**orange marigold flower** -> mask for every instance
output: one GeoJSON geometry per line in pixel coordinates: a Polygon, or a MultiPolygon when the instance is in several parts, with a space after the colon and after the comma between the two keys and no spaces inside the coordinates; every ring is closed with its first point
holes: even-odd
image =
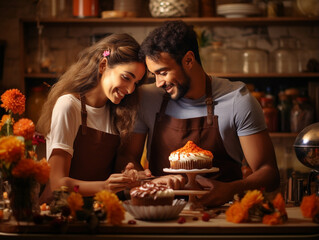
{"type": "MultiPolygon", "coordinates": [[[[0,122],[0,129],[3,127],[6,122],[10,119],[10,115],[4,114],[2,117],[1,121],[0,122]]],[[[12,123],[14,123],[14,119],[13,118],[11,119],[12,123]]]]}
{"type": "Polygon", "coordinates": [[[262,222],[265,224],[271,225],[275,225],[283,223],[281,216],[282,215],[278,212],[274,212],[273,214],[265,215],[264,216],[262,222]]]}
{"type": "Polygon", "coordinates": [[[7,112],[8,110],[12,111],[12,113],[16,114],[16,113],[20,114],[20,115],[24,113],[25,109],[25,96],[17,89],[12,89],[5,91],[1,96],[1,100],[2,102],[1,107],[5,108],[7,112]]]}
{"type": "Polygon", "coordinates": [[[35,170],[35,178],[39,183],[44,184],[48,182],[50,173],[50,166],[48,162],[47,162],[45,158],[44,158],[40,161],[36,162],[35,170]]]}
{"type": "Polygon", "coordinates": [[[35,132],[35,127],[34,123],[30,119],[24,118],[22,118],[13,125],[13,131],[14,135],[21,136],[22,136],[27,140],[32,140],[34,132],[35,132]]]}
{"type": "Polygon", "coordinates": [[[1,138],[0,139],[0,159],[5,161],[7,163],[11,163],[19,161],[24,154],[25,150],[25,146],[24,142],[20,140],[15,136],[6,136],[1,138]]]}
{"type": "Polygon", "coordinates": [[[12,175],[15,177],[22,178],[26,178],[33,177],[35,172],[35,167],[36,163],[33,159],[27,158],[23,158],[25,159],[21,159],[18,163],[12,170],[12,175]]]}
{"type": "Polygon", "coordinates": [[[251,190],[249,190],[242,199],[241,202],[242,205],[247,209],[251,208],[253,205],[258,204],[262,202],[264,198],[262,192],[258,190],[249,191],[251,190]]]}
{"type": "Polygon", "coordinates": [[[278,210],[282,216],[285,215],[287,215],[285,204],[285,202],[283,198],[281,193],[277,193],[276,197],[274,198],[272,202],[275,208],[278,209],[278,210]]]}
{"type": "Polygon", "coordinates": [[[69,207],[71,211],[71,214],[74,218],[76,215],[76,211],[81,210],[83,205],[84,205],[84,202],[81,194],[73,192],[68,196],[67,200],[69,207]]]}
{"type": "Polygon", "coordinates": [[[125,217],[125,210],[122,204],[122,203],[115,194],[105,190],[98,192],[95,196],[95,200],[103,204],[103,207],[107,214],[107,222],[113,225],[120,225],[124,219],[125,217]]]}
{"type": "Polygon", "coordinates": [[[314,194],[313,194],[309,196],[304,196],[301,203],[300,208],[303,216],[307,218],[313,218],[318,212],[319,214],[319,198],[314,194]]]}
{"type": "Polygon", "coordinates": [[[236,201],[236,202],[229,207],[226,212],[226,220],[230,222],[236,223],[240,223],[244,222],[248,220],[248,209],[244,207],[241,203],[236,201]]]}

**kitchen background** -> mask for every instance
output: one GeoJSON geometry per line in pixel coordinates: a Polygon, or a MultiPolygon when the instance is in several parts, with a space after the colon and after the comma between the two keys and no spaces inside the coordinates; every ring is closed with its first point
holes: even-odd
{"type": "Polygon", "coordinates": [[[27,97],[26,115],[36,122],[41,103],[45,98],[49,85],[53,84],[61,73],[75,60],[81,50],[108,34],[115,32],[127,32],[141,42],[151,30],[161,22],[161,17],[181,17],[195,26],[198,36],[203,65],[207,72],[223,77],[246,82],[252,93],[262,104],[267,122],[275,148],[279,166],[284,180],[294,174],[302,177],[310,171],[296,159],[293,144],[298,132],[308,124],[319,121],[319,0],[265,0],[243,1],[213,0],[86,0],[12,0],[8,1],[0,0],[0,93],[9,88],[17,88],[23,91],[27,97]],[[178,6],[180,10],[164,8],[164,3],[178,6]],[[241,17],[242,21],[233,20],[232,17],[241,17]],[[244,5],[232,5],[240,2],[244,5]],[[305,118],[299,118],[302,113],[305,118]]]}

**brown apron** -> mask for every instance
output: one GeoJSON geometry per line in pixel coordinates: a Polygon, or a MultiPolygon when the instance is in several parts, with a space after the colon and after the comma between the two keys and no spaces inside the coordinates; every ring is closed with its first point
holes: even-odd
{"type": "Polygon", "coordinates": [[[85,97],[81,95],[81,109],[82,125],[80,126],[75,139],[73,149],[74,147],[74,152],[70,167],[69,176],[76,179],[87,181],[103,181],[107,179],[110,175],[113,170],[114,164],[115,155],[118,147],[120,143],[120,139],[118,135],[114,135],[91,128],[87,127],[87,114],[85,104],[85,97]]]}
{"type": "MultiPolygon", "coordinates": [[[[103,181],[108,178],[113,170],[116,151],[120,143],[120,139],[118,135],[109,134],[104,132],[87,127],[87,115],[85,103],[85,97],[81,95],[81,117],[82,123],[78,130],[74,143],[74,151],[69,172],[69,177],[86,181],[103,181]]],[[[40,195],[39,203],[50,203],[53,199],[52,191],[48,182],[40,195]]]]}
{"type": "Polygon", "coordinates": [[[214,105],[212,97],[211,79],[206,75],[206,94],[207,116],[187,119],[177,119],[165,114],[166,107],[170,98],[168,94],[164,95],[162,104],[159,112],[157,113],[154,127],[154,131],[151,144],[150,165],[150,169],[153,175],[157,176],[164,175],[163,168],[169,168],[169,162],[168,158],[171,152],[183,147],[190,139],[200,147],[206,150],[210,150],[214,154],[213,162],[213,166],[220,169],[217,179],[224,182],[236,180],[242,178],[241,168],[241,164],[237,162],[229,156],[225,149],[219,130],[218,121],[218,116],[214,115],[214,105]]]}

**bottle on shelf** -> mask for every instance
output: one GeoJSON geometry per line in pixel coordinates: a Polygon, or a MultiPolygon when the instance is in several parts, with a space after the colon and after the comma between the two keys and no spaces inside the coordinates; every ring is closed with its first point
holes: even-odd
{"type": "Polygon", "coordinates": [[[276,107],[274,105],[274,99],[272,98],[266,97],[262,97],[261,100],[261,104],[265,119],[266,124],[269,132],[278,132],[278,111],[276,107]]]}
{"type": "Polygon", "coordinates": [[[268,71],[268,52],[264,50],[257,47],[256,40],[254,39],[248,39],[246,43],[246,46],[241,55],[242,71],[244,73],[252,73],[256,74],[263,73],[267,73],[268,71]]]}
{"type": "Polygon", "coordinates": [[[290,37],[280,37],[279,42],[279,47],[273,52],[274,64],[275,64],[274,68],[274,72],[279,73],[295,73],[299,72],[299,70],[298,63],[299,65],[298,55],[296,51],[295,39],[294,39],[290,37]]]}
{"type": "Polygon", "coordinates": [[[314,109],[310,102],[308,97],[306,96],[298,96],[293,102],[293,106],[291,110],[290,118],[290,122],[291,132],[299,132],[309,125],[313,123],[314,121],[314,109]]]}
{"type": "Polygon", "coordinates": [[[292,106],[292,104],[290,100],[289,99],[288,95],[286,95],[284,91],[280,91],[278,95],[279,103],[277,107],[279,112],[279,131],[282,132],[290,132],[290,114],[292,106]]]}

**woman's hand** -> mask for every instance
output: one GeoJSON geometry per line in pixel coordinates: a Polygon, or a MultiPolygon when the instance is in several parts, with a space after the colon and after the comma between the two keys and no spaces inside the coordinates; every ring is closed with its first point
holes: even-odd
{"type": "Polygon", "coordinates": [[[151,171],[148,169],[143,170],[145,171],[136,171],[138,170],[134,169],[134,165],[131,161],[130,164],[129,162],[125,168],[125,169],[122,173],[129,177],[131,177],[132,181],[137,181],[146,179],[152,177],[151,171]]]}
{"type": "Polygon", "coordinates": [[[124,190],[129,187],[134,183],[131,178],[122,173],[117,173],[115,174],[111,174],[107,180],[105,182],[105,190],[107,190],[115,193],[120,191],[124,190]]]}

